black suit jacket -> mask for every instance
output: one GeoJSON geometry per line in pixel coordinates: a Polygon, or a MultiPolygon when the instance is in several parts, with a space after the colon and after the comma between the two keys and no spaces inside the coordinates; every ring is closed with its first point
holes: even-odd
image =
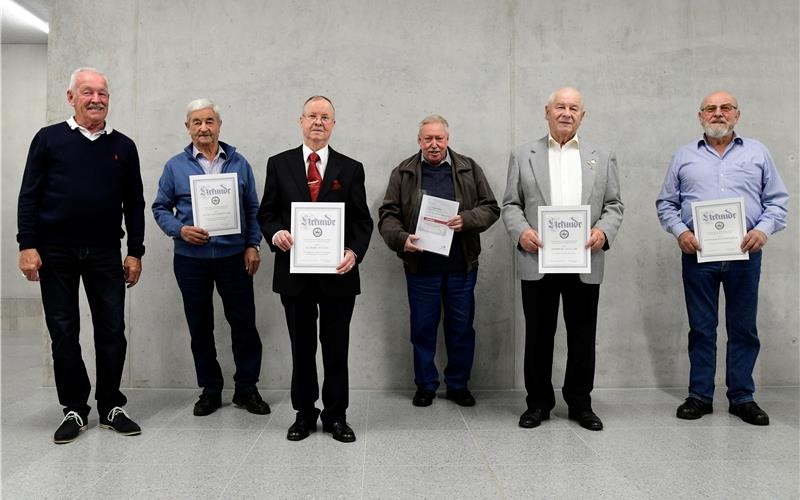
{"type": "MultiPolygon", "coordinates": [[[[288,296],[300,296],[309,284],[315,281],[323,294],[332,297],[355,295],[360,294],[360,285],[358,265],[344,275],[328,274],[289,274],[289,252],[282,251],[272,244],[272,237],[278,230],[289,230],[291,221],[291,202],[311,202],[307,181],[306,168],[301,146],[268,158],[265,187],[257,218],[261,231],[275,256],[273,279],[273,291],[288,296]]],[[[358,264],[362,261],[367,250],[373,227],[373,222],[366,201],[364,168],[361,163],[337,152],[329,147],[329,156],[317,201],[322,202],[345,202],[345,247],[351,249],[356,255],[358,264]]]]}

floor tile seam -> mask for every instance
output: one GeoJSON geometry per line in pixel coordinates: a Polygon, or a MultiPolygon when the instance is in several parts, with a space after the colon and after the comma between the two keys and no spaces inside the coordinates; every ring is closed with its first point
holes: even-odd
{"type": "MultiPolygon", "coordinates": [[[[598,459],[602,460],[606,458],[582,436],[583,432],[577,432],[577,429],[574,427],[570,427],[571,432],[590,450],[591,450],[598,459]]],[[[589,431],[592,432],[603,432],[602,430],[600,431],[589,431]]]]}
{"type": "MultiPolygon", "coordinates": [[[[222,499],[225,498],[225,494],[228,489],[236,477],[242,469],[248,458],[252,452],[258,442],[264,434],[264,429],[262,428],[259,432],[258,436],[254,439],[246,453],[244,453],[238,465],[233,472],[225,486],[220,492],[218,499],[222,499]]],[[[271,420],[272,415],[270,415],[271,420]]]]}
{"type": "Polygon", "coordinates": [[[370,405],[372,397],[372,393],[368,391],[367,395],[366,408],[364,416],[363,448],[362,455],[361,478],[361,490],[359,498],[363,500],[366,489],[366,471],[367,451],[369,431],[369,423],[370,405]]]}

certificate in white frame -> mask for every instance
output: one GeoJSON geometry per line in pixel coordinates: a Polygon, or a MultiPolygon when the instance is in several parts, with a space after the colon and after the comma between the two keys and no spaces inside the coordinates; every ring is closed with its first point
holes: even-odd
{"type": "Polygon", "coordinates": [[[209,236],[217,236],[241,233],[240,204],[238,185],[238,175],[235,173],[194,175],[189,176],[192,207],[193,224],[208,231],[209,236]]]}
{"type": "Polygon", "coordinates": [[[336,273],[336,268],[342,260],[344,255],[345,221],[345,203],[337,202],[291,202],[291,223],[290,232],[294,241],[293,245],[290,251],[290,273],[331,274],[336,273]]]}
{"type": "Polygon", "coordinates": [[[749,260],[749,252],[741,251],[741,244],[746,233],[746,228],[744,200],[742,197],[695,202],[691,203],[695,237],[702,248],[697,253],[697,263],[722,261],[749,260]]]}
{"type": "Polygon", "coordinates": [[[538,219],[539,237],[543,246],[538,251],[539,273],[591,273],[591,249],[586,247],[590,232],[591,208],[588,204],[579,206],[538,206],[538,219]]]}

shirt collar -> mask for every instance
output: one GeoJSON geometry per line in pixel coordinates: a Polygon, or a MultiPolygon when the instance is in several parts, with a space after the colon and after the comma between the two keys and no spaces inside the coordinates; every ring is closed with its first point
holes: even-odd
{"type": "MultiPolygon", "coordinates": [[[[742,145],[743,143],[743,139],[739,136],[737,135],[735,131],[733,133],[734,138],[733,136],[732,144],[734,143],[738,145],[742,145]]],[[[707,145],[707,143],[705,135],[704,135],[698,140],[697,144],[697,148],[703,147],[707,145]]]]}
{"type": "MultiPolygon", "coordinates": [[[[326,165],[329,154],[329,148],[327,144],[325,146],[316,152],[320,158],[319,163],[326,165]]],[[[303,150],[303,154],[304,162],[308,163],[308,156],[314,151],[306,145],[303,144],[302,148],[303,150]]]]}
{"type": "MultiPolygon", "coordinates": [[[[218,151],[216,156],[212,159],[205,158],[210,161],[213,161],[217,159],[221,157],[223,158],[227,158],[227,155],[221,145],[218,145],[218,151]]],[[[197,159],[199,155],[206,156],[202,152],[198,150],[193,143],[192,148],[193,153],[192,154],[195,159],[197,159]]]]}
{"type": "MultiPolygon", "coordinates": [[[[565,148],[572,145],[577,149],[580,145],[580,141],[577,134],[570,139],[570,140],[565,143],[563,147],[565,148]]],[[[556,147],[560,149],[562,148],[561,144],[553,138],[551,134],[548,134],[548,145],[551,147],[556,147]]]]}
{"type": "Polygon", "coordinates": [[[66,121],[69,126],[72,130],[79,129],[86,134],[94,135],[109,134],[113,131],[113,129],[106,120],[103,128],[95,132],[91,132],[87,129],[79,124],[75,121],[74,116],[70,116],[66,121]]]}

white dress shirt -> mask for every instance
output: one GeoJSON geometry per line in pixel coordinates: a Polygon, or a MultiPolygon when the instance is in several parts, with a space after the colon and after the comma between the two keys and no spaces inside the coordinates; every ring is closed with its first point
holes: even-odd
{"type": "Polygon", "coordinates": [[[113,130],[106,120],[103,128],[95,132],[92,132],[77,123],[73,116],[67,119],[66,121],[69,126],[72,130],[78,129],[85,137],[92,141],[96,140],[96,139],[105,134],[110,134],[113,130]]]}
{"type": "Polygon", "coordinates": [[[576,206],[581,204],[582,183],[581,162],[578,137],[577,135],[562,146],[550,135],[548,139],[548,145],[551,204],[555,206],[576,206]]]}

